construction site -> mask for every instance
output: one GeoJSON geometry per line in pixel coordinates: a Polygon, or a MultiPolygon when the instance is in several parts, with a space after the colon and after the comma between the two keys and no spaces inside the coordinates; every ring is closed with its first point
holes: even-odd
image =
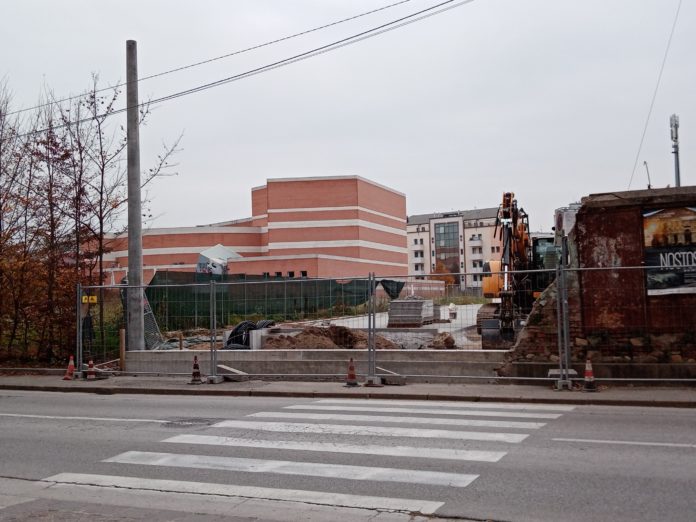
{"type": "Polygon", "coordinates": [[[263,379],[344,380],[347,361],[354,358],[357,375],[376,377],[383,382],[528,382],[569,386],[582,375],[585,363],[591,359],[598,380],[668,383],[696,377],[696,334],[694,330],[696,290],[695,246],[691,232],[696,219],[696,188],[684,187],[589,195],[572,207],[558,209],[554,237],[531,237],[526,216],[512,193],[505,193],[496,218],[495,233],[503,251],[485,263],[481,293],[466,292],[458,281],[466,281],[466,272],[427,275],[292,279],[278,277],[159,271],[145,289],[146,350],[129,350],[123,332],[124,286],[82,288],[104,306],[104,321],[94,313],[99,309],[83,297],[80,307],[82,323],[78,351],[78,368],[94,359],[98,367],[130,373],[190,374],[192,355],[197,353],[203,374],[219,379],[263,379]]]}

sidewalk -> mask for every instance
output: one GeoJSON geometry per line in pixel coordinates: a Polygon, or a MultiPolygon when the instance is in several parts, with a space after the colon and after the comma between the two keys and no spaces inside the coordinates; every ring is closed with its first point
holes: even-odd
{"type": "Polygon", "coordinates": [[[431,384],[417,383],[400,386],[368,387],[346,387],[340,382],[263,381],[229,382],[214,384],[189,385],[190,377],[117,376],[91,381],[82,380],[64,381],[61,375],[0,375],[0,390],[23,390],[57,392],[76,392],[106,394],[135,394],[229,396],[334,398],[338,397],[357,398],[458,401],[553,403],[561,404],[639,406],[696,408],[696,387],[658,387],[600,386],[597,393],[587,393],[580,391],[554,391],[549,384],[536,386],[497,384],[431,384]]]}

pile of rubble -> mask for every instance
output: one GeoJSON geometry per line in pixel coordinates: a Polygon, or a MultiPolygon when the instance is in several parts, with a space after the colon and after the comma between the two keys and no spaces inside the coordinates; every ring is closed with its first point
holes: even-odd
{"type": "MultiPolygon", "coordinates": [[[[262,349],[367,349],[368,337],[366,332],[352,330],[346,327],[332,325],[327,328],[314,326],[308,327],[296,335],[286,335],[270,336],[266,338],[262,349]]],[[[391,349],[401,349],[399,345],[379,335],[375,335],[375,347],[380,350],[391,349]]]]}

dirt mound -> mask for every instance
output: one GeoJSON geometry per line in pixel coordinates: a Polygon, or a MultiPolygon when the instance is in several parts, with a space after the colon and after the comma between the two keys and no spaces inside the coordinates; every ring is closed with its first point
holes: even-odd
{"type": "Polygon", "coordinates": [[[428,346],[429,348],[441,350],[442,349],[452,349],[456,348],[456,344],[454,339],[449,333],[445,332],[440,332],[434,337],[432,342],[428,346]]]}
{"type": "MultiPolygon", "coordinates": [[[[368,342],[367,332],[355,331],[345,327],[332,325],[328,328],[317,327],[313,326],[305,328],[302,332],[294,336],[282,335],[275,337],[267,337],[262,348],[267,349],[366,349],[368,342]]],[[[375,339],[376,349],[399,349],[396,344],[378,335],[375,339]]]]}

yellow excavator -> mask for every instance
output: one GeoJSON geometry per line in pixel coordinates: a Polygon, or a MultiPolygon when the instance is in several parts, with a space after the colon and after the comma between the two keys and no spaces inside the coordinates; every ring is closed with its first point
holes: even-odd
{"type": "Polygon", "coordinates": [[[518,206],[514,192],[505,192],[498,210],[494,234],[502,242],[500,258],[484,263],[482,288],[484,297],[494,299],[492,303],[482,305],[477,314],[477,331],[482,336],[482,349],[508,349],[513,345],[518,333],[522,329],[535,300],[553,279],[554,273],[537,271],[554,267],[558,263],[553,238],[531,238],[527,213],[518,206]]]}

